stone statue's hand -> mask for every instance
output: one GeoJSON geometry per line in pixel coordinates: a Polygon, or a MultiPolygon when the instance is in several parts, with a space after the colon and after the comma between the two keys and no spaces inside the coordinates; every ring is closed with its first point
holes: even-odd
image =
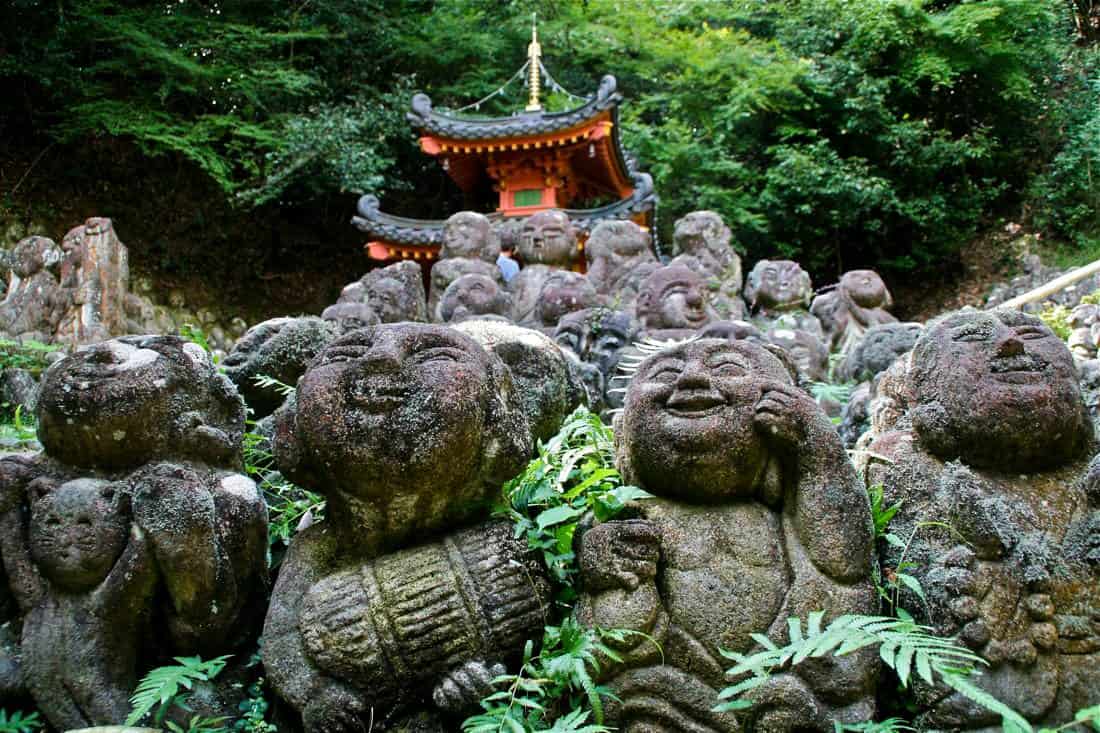
{"type": "Polygon", "coordinates": [[[745,729],[762,731],[797,730],[827,730],[829,725],[821,708],[813,693],[802,679],[790,674],[780,674],[772,677],[766,682],[752,691],[749,697],[754,704],[749,713],[752,722],[745,729]]]}
{"type": "Polygon", "coordinates": [[[580,563],[582,579],[588,591],[616,589],[635,590],[643,583],[647,583],[655,579],[660,552],[660,532],[652,522],[638,519],[610,521],[595,526],[583,535],[580,551],[580,563]]]}
{"type": "Polygon", "coordinates": [[[499,663],[491,664],[478,660],[472,660],[449,672],[434,688],[432,698],[435,704],[440,710],[457,717],[468,713],[476,709],[480,700],[492,694],[494,679],[506,673],[505,667],[499,663]]]}
{"type": "Polygon", "coordinates": [[[789,448],[796,448],[804,442],[813,417],[818,410],[811,397],[795,386],[778,382],[768,382],[764,387],[759,400],[756,405],[754,421],[757,427],[767,439],[774,440],[789,448]]]}
{"type": "Polygon", "coordinates": [[[948,551],[930,570],[927,577],[925,590],[930,602],[946,611],[946,625],[941,631],[948,634],[958,634],[960,640],[972,649],[982,649],[990,641],[990,630],[985,620],[980,617],[978,566],[975,554],[968,546],[960,545],[948,551]]]}
{"type": "Polygon", "coordinates": [[[303,710],[303,727],[310,733],[353,733],[369,729],[366,720],[370,717],[367,703],[360,694],[343,685],[334,683],[325,685],[313,695],[303,710]]]}

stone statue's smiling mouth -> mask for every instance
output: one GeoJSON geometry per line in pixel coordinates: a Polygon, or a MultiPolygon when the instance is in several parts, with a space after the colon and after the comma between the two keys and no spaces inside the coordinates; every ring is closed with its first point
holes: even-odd
{"type": "Polygon", "coordinates": [[[1044,360],[1029,354],[993,358],[990,362],[990,372],[1001,381],[1027,381],[1038,379],[1047,365],[1044,360]]]}
{"type": "Polygon", "coordinates": [[[726,401],[721,395],[712,390],[701,390],[681,391],[677,390],[666,403],[666,410],[675,415],[689,417],[702,417],[717,413],[725,407],[726,401]]]}
{"type": "Polygon", "coordinates": [[[385,383],[358,382],[353,388],[352,393],[355,403],[370,412],[388,412],[403,404],[408,396],[408,390],[402,386],[385,383]]]}

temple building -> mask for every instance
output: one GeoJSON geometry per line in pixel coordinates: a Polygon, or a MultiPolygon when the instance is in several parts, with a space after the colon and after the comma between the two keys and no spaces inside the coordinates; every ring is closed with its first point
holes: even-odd
{"type": "MultiPolygon", "coordinates": [[[[635,161],[622,148],[617,107],[623,102],[614,76],[604,75],[595,93],[571,110],[548,113],[539,99],[544,78],[552,81],[541,60],[541,50],[534,27],[526,65],[513,78],[525,78],[530,93],[525,109],[505,117],[474,117],[434,108],[427,94],[414,95],[407,118],[418,134],[421,150],[437,159],[463,193],[492,190],[496,205],[495,211],[485,213],[499,230],[547,208],[565,210],[578,232],[577,270],[584,267],[583,245],[588,233],[602,219],[628,219],[650,229],[657,200],[651,176],[638,170],[635,161]],[[594,208],[570,208],[576,204],[604,203],[594,208]]],[[[381,212],[377,198],[367,194],[360,199],[353,224],[370,237],[365,246],[369,258],[387,263],[411,258],[429,267],[438,255],[443,235],[443,220],[410,219],[381,212]]]]}

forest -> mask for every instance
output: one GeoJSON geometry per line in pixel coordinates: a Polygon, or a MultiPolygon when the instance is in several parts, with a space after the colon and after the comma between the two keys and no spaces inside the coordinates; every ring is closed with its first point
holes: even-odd
{"type": "MultiPolygon", "coordinates": [[[[221,283],[221,295],[247,311],[246,296],[233,297],[235,283],[261,282],[248,297],[313,287],[329,300],[340,283],[326,272],[367,268],[356,233],[348,224],[357,194],[376,193],[388,212],[438,218],[467,204],[435,161],[421,154],[404,116],[414,92],[427,92],[437,106],[459,108],[489,97],[473,114],[502,114],[521,108],[526,91],[516,82],[494,95],[524,62],[533,14],[537,18],[547,66],[562,89],[583,98],[610,72],[625,96],[623,141],[654,177],[661,200],[657,234],[669,240],[673,222],[691,209],[714,209],[733,227],[735,246],[750,259],[789,255],[825,283],[851,267],[873,266],[891,280],[950,273],[962,248],[981,231],[1020,222],[1081,261],[1100,249],[1100,191],[1093,172],[1100,158],[1100,13],[1091,0],[679,0],[8,0],[0,11],[0,218],[66,227],[90,215],[110,215],[136,252],[135,267],[171,279],[207,276],[221,283]]],[[[549,102],[561,109],[576,104],[573,97],[556,92],[549,102]]]]}

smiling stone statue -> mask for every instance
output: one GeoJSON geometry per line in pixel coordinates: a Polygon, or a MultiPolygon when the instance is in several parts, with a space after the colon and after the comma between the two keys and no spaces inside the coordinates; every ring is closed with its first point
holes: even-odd
{"type": "MultiPolygon", "coordinates": [[[[872,465],[868,480],[885,486],[885,502],[902,502],[891,531],[902,537],[912,537],[907,557],[927,596],[927,605],[916,597],[903,597],[902,604],[945,634],[973,648],[991,664],[977,680],[983,688],[1035,723],[1058,724],[1072,720],[1074,711],[1100,698],[1100,682],[1082,670],[1094,669],[1100,656],[1100,597],[1097,592],[1100,533],[1096,465],[1088,466],[1095,448],[1092,430],[1079,390],[1073,359],[1065,344],[1035,317],[1011,310],[987,312],[964,309],[930,323],[907,360],[896,362],[887,373],[903,369],[909,414],[871,444],[870,453],[890,460],[872,465]]],[[[959,694],[938,688],[922,691],[927,723],[934,727],[992,730],[1000,718],[959,694]]],[[[882,562],[887,569],[898,567],[899,549],[887,547],[882,562]]]]}
{"type": "Polygon", "coordinates": [[[559,210],[546,210],[533,215],[526,220],[521,231],[518,253],[525,267],[508,285],[513,294],[513,321],[524,324],[534,323],[534,315],[539,295],[545,282],[555,270],[569,268],[577,253],[576,233],[567,214],[559,210]]]}
{"type": "Polygon", "coordinates": [[[749,342],[703,339],[671,348],[645,359],[631,383],[616,436],[618,463],[624,478],[657,496],[631,507],[636,518],[599,523],[580,536],[577,544],[584,587],[578,607],[579,618],[588,625],[639,631],[620,646],[621,662],[610,662],[601,675],[618,698],[609,714],[610,723],[626,731],[826,730],[833,721],[864,721],[873,711],[874,664],[860,655],[830,658],[771,678],[749,714],[712,711],[725,678],[719,649],[747,652],[756,645],[752,635],[760,632],[783,644],[789,617],[824,609],[829,616],[873,611],[876,602],[871,577],[872,534],[867,499],[830,422],[807,394],[795,387],[791,368],[766,348],[749,342]]]}

